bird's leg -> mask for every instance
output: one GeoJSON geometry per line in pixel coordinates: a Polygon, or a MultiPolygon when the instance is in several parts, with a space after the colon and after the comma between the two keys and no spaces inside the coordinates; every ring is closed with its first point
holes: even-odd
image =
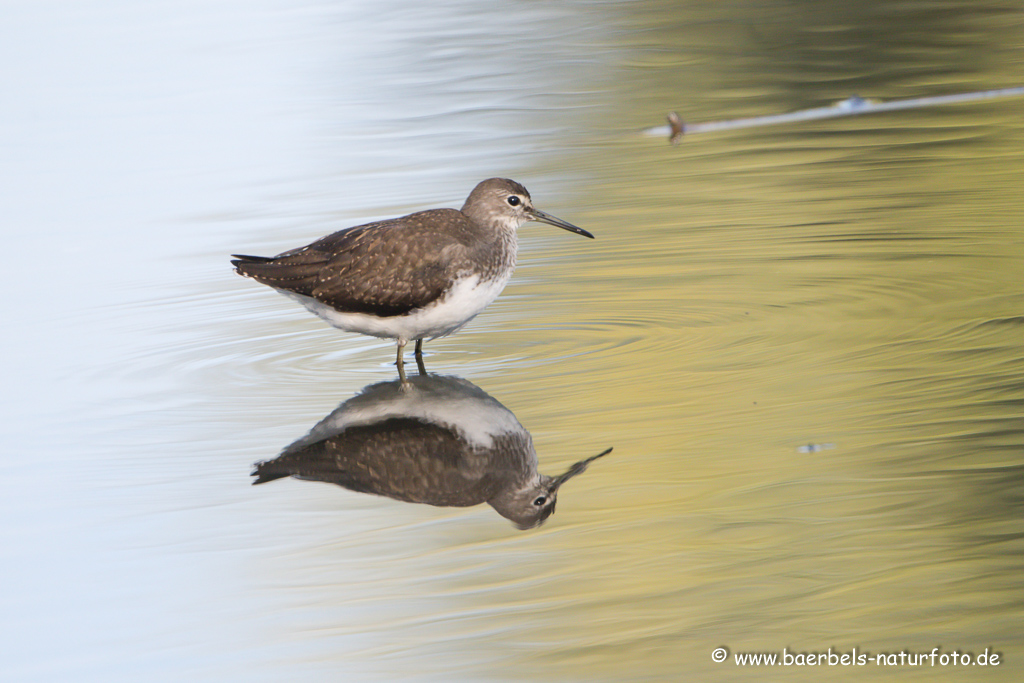
{"type": "Polygon", "coordinates": [[[417,339],[415,347],[415,357],[420,375],[424,377],[427,373],[423,359],[422,348],[423,339],[417,339]]]}
{"type": "Polygon", "coordinates": [[[405,340],[399,339],[397,342],[397,357],[396,362],[401,382],[402,389],[411,386],[407,379],[404,369],[404,360],[403,358],[404,348],[407,342],[405,340]]]}

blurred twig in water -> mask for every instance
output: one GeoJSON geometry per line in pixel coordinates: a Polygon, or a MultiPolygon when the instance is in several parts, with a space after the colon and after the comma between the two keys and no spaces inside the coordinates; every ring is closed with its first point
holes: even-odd
{"type": "Polygon", "coordinates": [[[677,144],[684,135],[750,127],[773,125],[792,122],[874,113],[904,109],[951,104],[1006,97],[1024,96],[1024,86],[986,91],[881,102],[862,98],[855,95],[834,105],[797,111],[783,114],[701,123],[685,123],[675,111],[668,115],[668,127],[662,126],[646,130],[647,135],[663,135],[667,133],[672,144],[677,144]]]}

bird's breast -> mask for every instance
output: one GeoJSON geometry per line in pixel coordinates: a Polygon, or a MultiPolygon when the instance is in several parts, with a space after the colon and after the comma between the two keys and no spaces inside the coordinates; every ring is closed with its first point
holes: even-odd
{"type": "Polygon", "coordinates": [[[277,290],[298,301],[309,310],[333,326],[340,329],[378,337],[405,340],[432,339],[448,335],[458,330],[486,308],[503,290],[511,275],[511,269],[504,271],[497,271],[492,278],[480,273],[467,272],[459,273],[440,297],[423,307],[414,309],[403,315],[382,317],[372,314],[340,311],[315,299],[284,290],[277,290]]]}
{"type": "Polygon", "coordinates": [[[431,329],[430,333],[422,335],[422,338],[434,338],[453,333],[471,320],[493,302],[505,287],[511,276],[511,270],[494,272],[490,275],[475,273],[466,273],[456,278],[450,288],[435,302],[410,316],[418,316],[422,325],[431,329]]]}

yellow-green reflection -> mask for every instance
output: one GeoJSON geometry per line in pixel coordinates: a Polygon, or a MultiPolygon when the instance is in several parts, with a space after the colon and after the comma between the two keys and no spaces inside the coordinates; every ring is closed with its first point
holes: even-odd
{"type": "MultiPolygon", "coordinates": [[[[305,630],[331,650],[367,637],[370,645],[345,654],[415,674],[436,665],[458,677],[541,680],[768,679],[771,673],[711,662],[711,649],[880,652],[995,649],[1006,665],[985,672],[986,680],[1015,680],[1024,648],[1020,633],[1024,372],[1020,227],[1024,170],[1018,100],[694,137],[675,147],[636,133],[676,108],[701,121],[788,111],[859,95],[892,99],[1016,85],[1013,60],[988,58],[1014,41],[1004,21],[1009,3],[986,3],[992,12],[964,17],[962,8],[800,3],[765,14],[765,7],[631,3],[607,14],[609,75],[600,101],[566,136],[563,158],[538,162],[531,176],[574,180],[557,203],[539,182],[528,181],[539,203],[597,236],[587,244],[527,226],[522,229],[520,268],[502,297],[462,333],[433,345],[430,369],[467,376],[501,398],[533,434],[543,463],[557,469],[613,443],[617,453],[573,485],[573,504],[534,534],[522,535],[470,515],[395,515],[379,506],[359,507],[360,532],[338,529],[350,509],[302,523],[310,554],[270,565],[318,609],[302,613],[305,630]]],[[[295,366],[310,374],[300,393],[338,394],[316,371],[380,378],[379,348],[322,360],[325,333],[295,366]]],[[[864,667],[857,675],[877,680],[910,676],[963,681],[960,669],[898,670],[864,667]]],[[[785,677],[815,680],[845,671],[788,670],[785,677]]]]}
{"type": "MultiPolygon", "coordinates": [[[[577,509],[543,531],[540,540],[483,541],[477,535],[427,564],[440,575],[463,563],[476,570],[432,581],[424,593],[445,596],[403,633],[416,635],[437,622],[460,654],[470,652],[534,680],[684,680],[692,676],[765,676],[711,662],[711,649],[823,651],[827,649],[1000,651],[1008,665],[986,673],[1008,681],[1020,652],[1021,489],[1024,388],[1020,271],[1024,250],[1019,193],[1024,174],[1018,102],[999,103],[687,139],[680,147],[629,135],[626,126],[565,162],[580,188],[551,209],[596,233],[593,245],[529,234],[519,273],[476,332],[445,342],[442,360],[473,376],[461,357],[486,344],[491,389],[514,403],[544,453],[569,452],[614,442],[618,456],[579,485],[577,509]],[[807,454],[798,447],[819,441],[835,447],[807,454]]],[[[686,72],[703,29],[683,10],[652,51],[676,55],[681,65],[644,64],[622,70],[623,87],[609,94],[610,119],[641,127],[662,110],[630,111],[629,90],[667,105],[686,93],[666,90],[662,76],[686,72]]],[[[770,96],[783,80],[763,77],[768,59],[717,80],[713,59],[702,64],[701,96],[727,109],[714,118],[751,114],[744,101],[810,106],[798,96],[770,96]]],[[[884,82],[865,70],[849,76],[863,90],[884,82]]],[[[1004,85],[994,70],[990,82],[971,83],[965,90],[1004,85]]],[[[790,673],[810,679],[839,674],[811,669],[790,673]]],[[[937,669],[927,676],[957,678],[963,672],[937,669]]],[[[876,678],[898,674],[871,669],[859,673],[876,678]]]]}

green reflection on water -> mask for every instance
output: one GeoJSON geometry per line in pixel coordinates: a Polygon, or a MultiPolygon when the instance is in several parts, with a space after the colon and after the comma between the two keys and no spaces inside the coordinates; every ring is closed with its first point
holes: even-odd
{"type": "MultiPolygon", "coordinates": [[[[558,520],[529,548],[545,558],[533,571],[516,563],[524,541],[466,553],[504,565],[461,580],[456,594],[484,611],[495,638],[467,634],[468,644],[541,678],[674,679],[684,673],[733,674],[710,660],[711,648],[819,651],[834,648],[1001,651],[1007,666],[986,673],[1009,679],[1020,654],[1024,409],[1021,199],[1024,171],[1018,101],[688,139],[678,148],[628,134],[650,124],[684,94],[701,93],[697,108],[722,118],[810,106],[852,94],[910,96],[904,88],[964,48],[942,12],[929,32],[918,62],[908,61],[908,43],[848,44],[844,37],[870,35],[836,25],[830,39],[781,54],[792,73],[831,72],[817,60],[830,46],[842,51],[843,81],[820,90],[752,62],[730,66],[720,40],[700,52],[705,20],[732,27],[728,20],[674,9],[675,22],[632,37],[635,61],[620,68],[622,87],[608,94],[607,119],[624,125],[565,162],[581,188],[551,209],[596,233],[596,243],[584,245],[550,237],[524,244],[523,267],[487,320],[487,354],[505,358],[515,373],[495,371],[485,387],[503,399],[535,435],[541,457],[571,459],[600,445],[616,445],[615,456],[562,503],[558,520]],[[899,54],[902,86],[874,69],[899,54]],[[826,451],[798,452],[807,443],[836,444],[826,451]],[[858,63],[859,50],[884,51],[889,52],[858,63]],[[677,79],[697,72],[699,82],[683,88],[677,79]]],[[[1016,74],[988,60],[945,75],[942,87],[913,91],[918,95],[1012,85],[1016,74]]],[[[446,351],[460,352],[482,342],[471,334],[446,342],[446,351]]],[[[928,16],[909,13],[888,18],[919,21],[928,16]]],[[[991,17],[993,36],[1001,35],[997,11],[991,17]]],[[[788,20],[770,30],[789,33],[788,20]]]]}
{"type": "MultiPolygon", "coordinates": [[[[463,333],[427,346],[432,370],[466,376],[508,406],[535,438],[542,466],[552,470],[611,445],[616,451],[565,495],[548,527],[524,536],[460,516],[396,523],[313,547],[312,556],[279,567],[320,606],[307,627],[329,642],[371,632],[381,638],[358,655],[419,671],[434,664],[497,679],[646,680],[751,676],[735,666],[711,662],[711,649],[756,650],[998,650],[1007,665],[985,675],[1015,681],[1021,659],[1024,408],[1021,199],[1024,159],[1017,100],[695,137],[674,148],[636,133],[687,102],[695,120],[734,118],[818,106],[856,94],[887,99],[1003,87],[1020,82],[1021,44],[1006,32],[1007,3],[990,3],[967,19],[958,5],[795,3],[766,15],[764,5],[627,4],[602,19],[614,26],[599,54],[611,65],[600,101],[566,136],[565,157],[533,171],[535,177],[572,177],[576,189],[557,198],[524,178],[540,206],[595,233],[594,243],[525,227],[519,271],[501,298],[463,333]]],[[[375,346],[351,361],[378,379],[382,350],[375,346]]],[[[328,539],[340,534],[333,514],[313,524],[328,539]]],[[[936,669],[927,676],[962,679],[962,671],[936,669]]],[[[374,515],[405,514],[360,501],[374,515]]],[[[893,677],[891,670],[864,669],[863,676],[893,677]]],[[[818,681],[823,672],[808,668],[795,675],[818,681]]]]}

